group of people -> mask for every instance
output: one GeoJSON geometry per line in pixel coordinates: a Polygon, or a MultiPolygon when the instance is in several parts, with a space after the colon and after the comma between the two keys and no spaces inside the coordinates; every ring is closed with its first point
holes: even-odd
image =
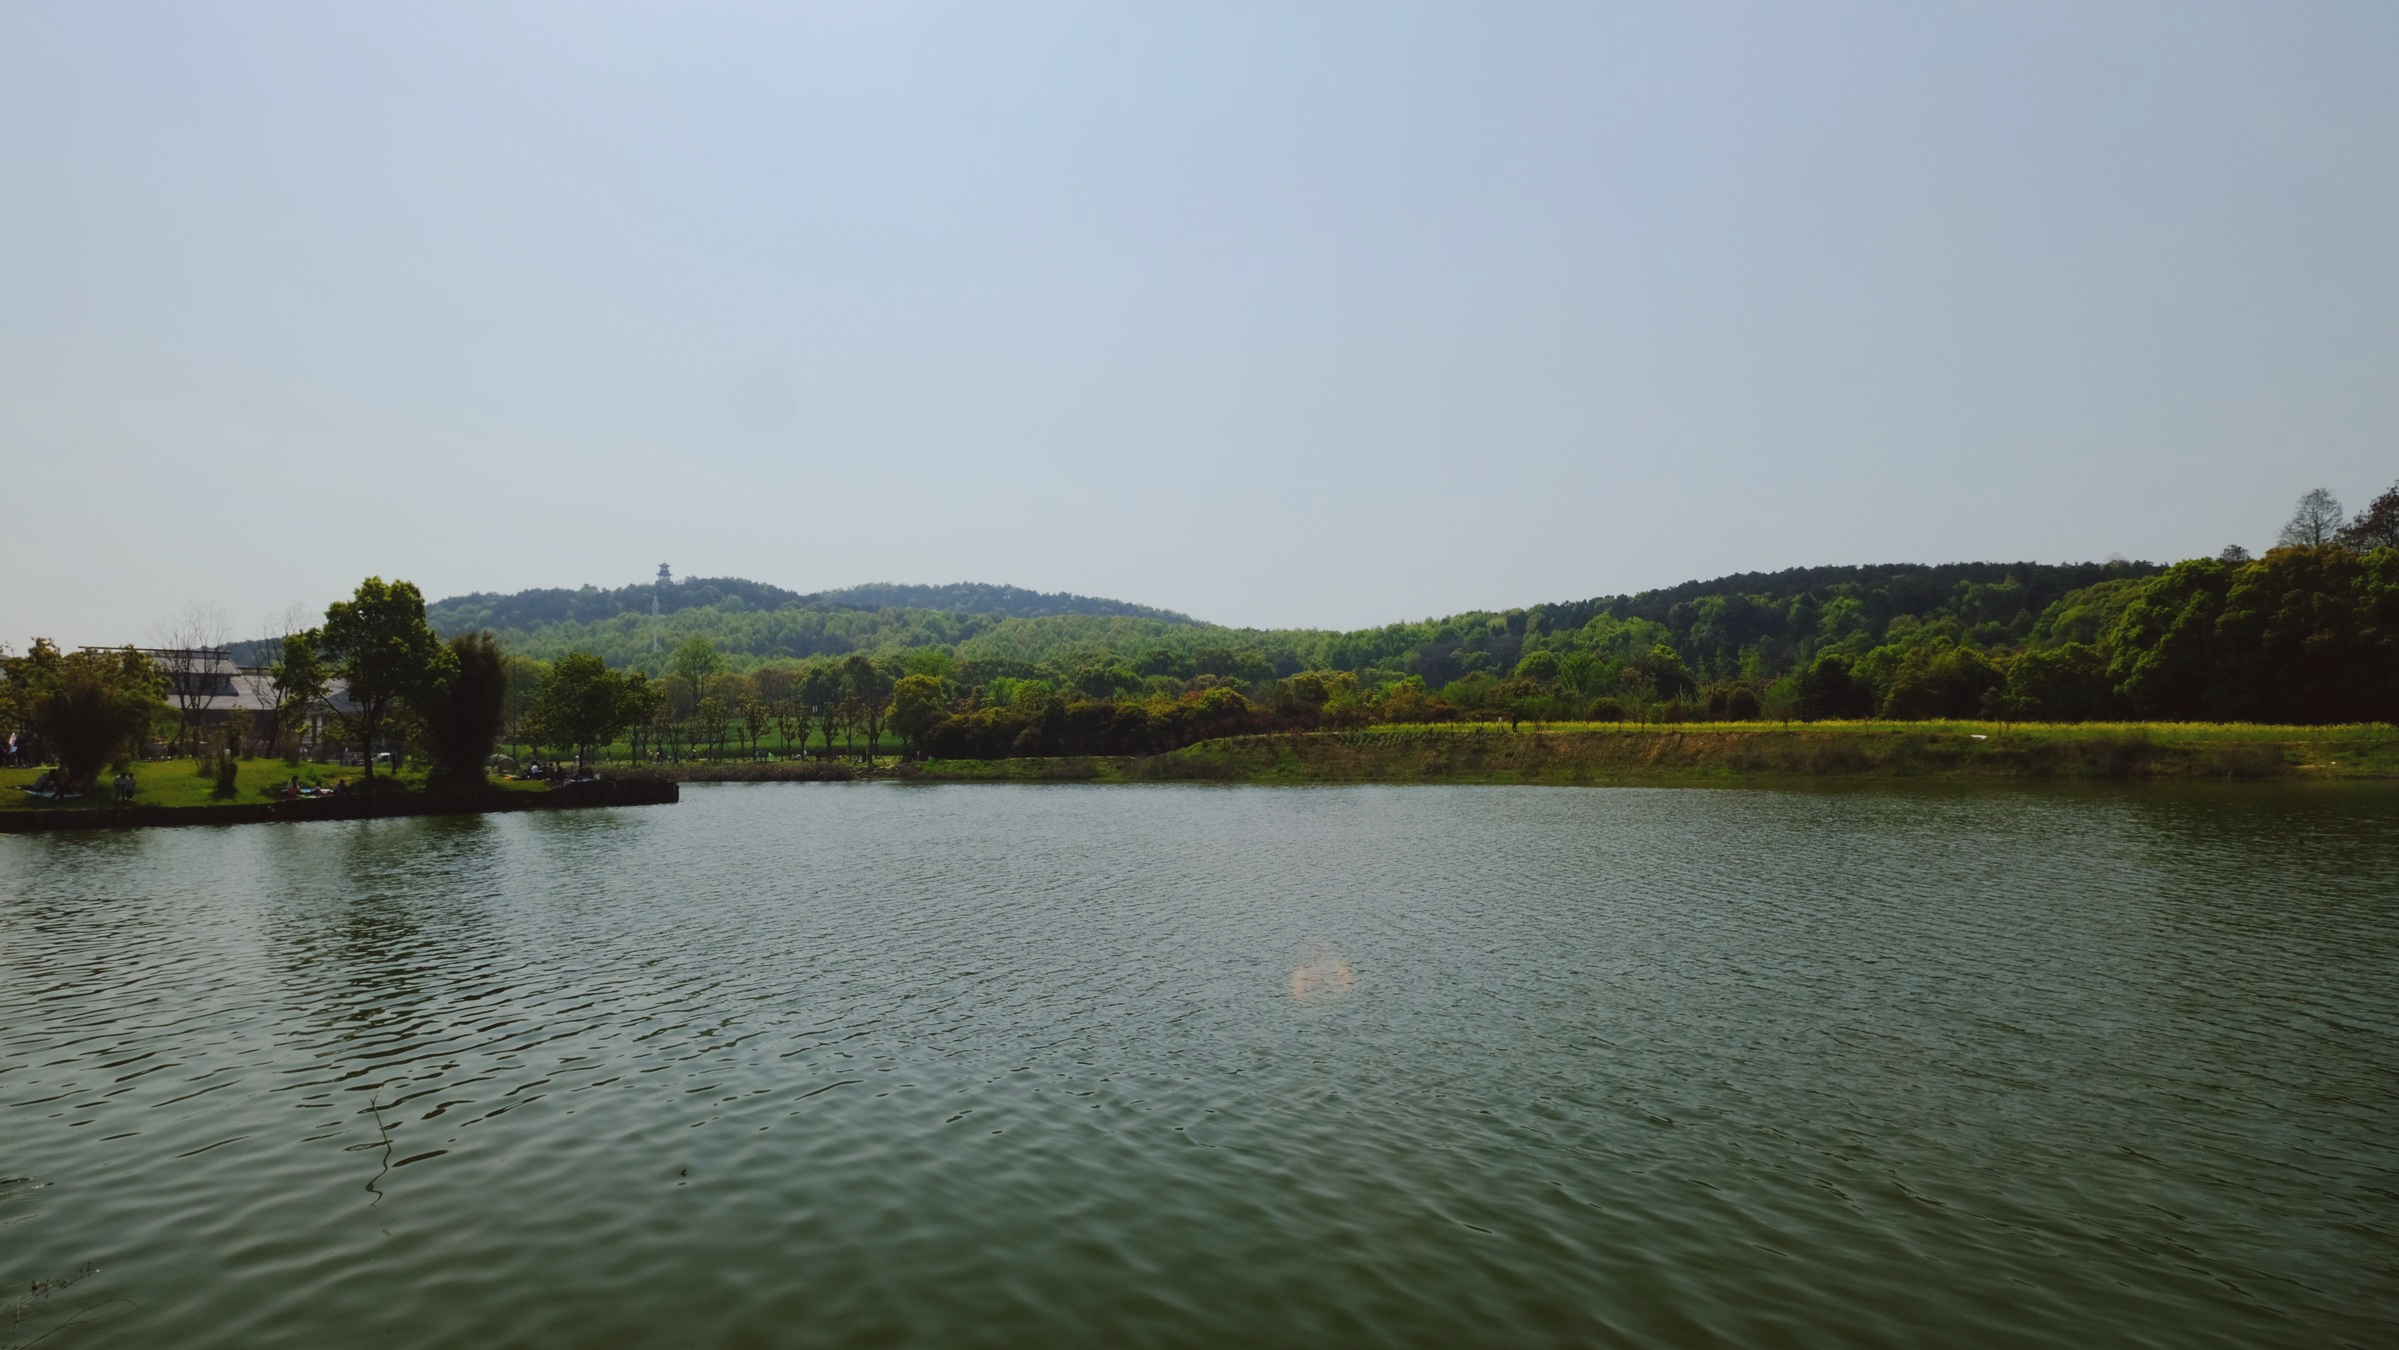
{"type": "Polygon", "coordinates": [[[348,793],[347,778],[338,779],[330,789],[320,788],[303,788],[297,774],[291,776],[283,790],[283,795],[288,798],[298,798],[304,796],[342,796],[348,793]]]}
{"type": "MultiPolygon", "coordinates": [[[[35,797],[58,799],[79,797],[83,794],[76,784],[70,782],[61,769],[45,768],[30,785],[22,790],[35,797]]],[[[136,791],[136,782],[129,769],[121,768],[111,781],[115,800],[121,803],[133,801],[136,791]]]]}

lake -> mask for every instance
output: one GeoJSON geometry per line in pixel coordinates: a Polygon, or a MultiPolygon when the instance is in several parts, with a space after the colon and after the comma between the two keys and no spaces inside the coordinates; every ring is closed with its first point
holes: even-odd
{"type": "Polygon", "coordinates": [[[1384,1345],[2393,1345],[2399,1330],[2399,794],[2378,786],[1853,791],[816,785],[693,786],[670,808],[0,838],[0,1285],[12,1292],[0,1344],[177,1346],[1384,1345]]]}

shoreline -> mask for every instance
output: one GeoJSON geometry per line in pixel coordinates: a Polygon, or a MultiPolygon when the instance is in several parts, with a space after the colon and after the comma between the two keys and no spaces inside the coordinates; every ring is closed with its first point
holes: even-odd
{"type": "Polygon", "coordinates": [[[22,834],[121,828],[151,828],[370,819],[670,804],[680,800],[680,785],[672,779],[647,775],[563,785],[538,792],[497,789],[465,792],[360,793],[347,796],[185,806],[111,805],[53,808],[17,808],[0,813],[0,833],[22,834]]]}
{"type": "Polygon", "coordinates": [[[1604,785],[1723,785],[1842,781],[2399,781],[2399,728],[2382,726],[2288,727],[2215,724],[2048,724],[2002,728],[1995,723],[1857,723],[1798,724],[1720,723],[1633,727],[1529,724],[1515,731],[1487,723],[1386,726],[1360,730],[1264,733],[1216,739],[1150,756],[1095,755],[881,762],[767,760],[655,766],[650,772],[684,783],[901,781],[906,782],[1532,783],[1604,785]]]}

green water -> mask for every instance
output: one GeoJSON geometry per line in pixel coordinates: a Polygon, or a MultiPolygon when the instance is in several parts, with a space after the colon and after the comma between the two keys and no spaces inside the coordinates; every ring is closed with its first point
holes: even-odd
{"type": "Polygon", "coordinates": [[[2375,788],[1846,793],[1459,788],[1261,789],[767,785],[694,789],[674,808],[0,839],[0,1344],[155,1346],[1391,1345],[2394,1345],[2399,1321],[2399,796],[2375,788]]]}

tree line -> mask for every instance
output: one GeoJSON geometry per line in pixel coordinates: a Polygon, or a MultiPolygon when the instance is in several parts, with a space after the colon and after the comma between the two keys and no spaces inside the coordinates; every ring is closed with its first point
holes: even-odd
{"type": "MultiPolygon", "coordinates": [[[[281,744],[338,682],[344,696],[335,734],[365,748],[419,746],[436,782],[480,782],[494,746],[572,754],[580,766],[618,746],[631,761],[878,753],[888,733],[904,754],[943,757],[1154,753],[1237,732],[1452,720],[1666,722],[1775,719],[2230,720],[2296,723],[2399,721],[2399,486],[2351,518],[2324,490],[2304,496],[2274,548],[2255,558],[2239,548],[2165,567],[2136,563],[1810,569],[1736,579],[1751,590],[1701,587],[1335,634],[1259,634],[1122,614],[1017,616],[961,642],[748,662],[696,634],[641,669],[580,649],[547,661],[505,650],[488,631],[437,637],[415,585],[369,578],[314,625],[267,643],[266,739],[281,744]],[[1057,640],[977,645],[1009,627],[1057,640]]],[[[83,781],[160,726],[173,680],[135,649],[67,653],[41,639],[24,656],[0,657],[0,724],[83,781]]]]}

